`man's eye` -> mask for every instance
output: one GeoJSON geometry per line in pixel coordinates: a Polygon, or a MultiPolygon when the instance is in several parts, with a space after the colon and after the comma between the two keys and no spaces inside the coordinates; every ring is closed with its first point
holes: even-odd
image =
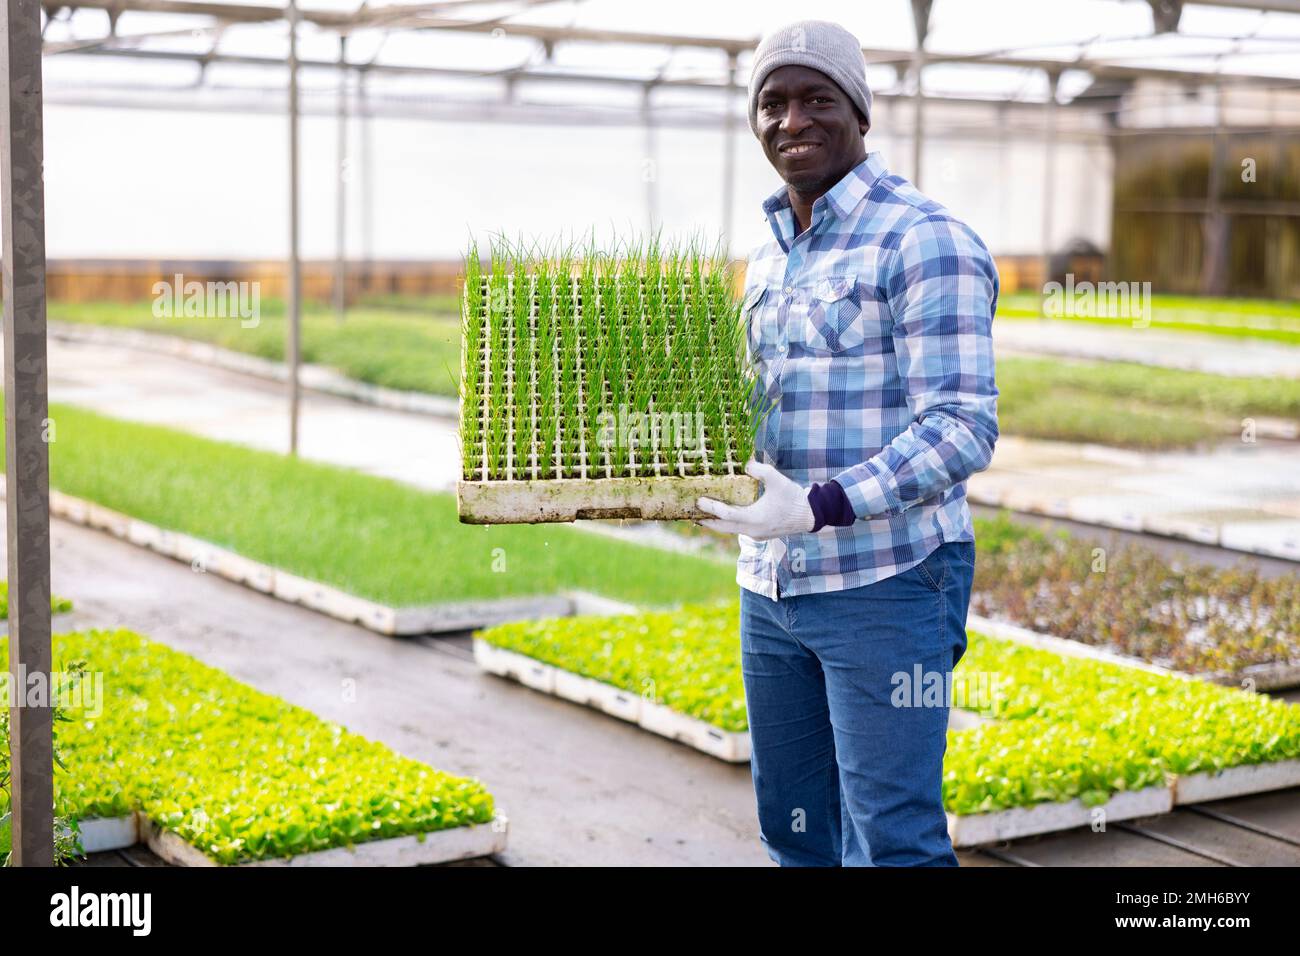
{"type": "Polygon", "coordinates": [[[773,102],[768,102],[760,105],[760,110],[767,111],[775,108],[780,104],[773,102]]]}

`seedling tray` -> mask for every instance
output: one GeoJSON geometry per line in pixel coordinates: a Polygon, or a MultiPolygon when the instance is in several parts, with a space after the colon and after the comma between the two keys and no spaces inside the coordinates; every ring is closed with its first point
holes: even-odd
{"type": "Polygon", "coordinates": [[[695,506],[701,496],[744,505],[758,500],[760,482],[744,473],[759,422],[769,407],[758,395],[745,347],[741,313],[725,269],[693,251],[661,253],[654,245],[619,256],[543,257],[494,247],[490,274],[480,274],[476,251],[468,257],[462,305],[461,425],[462,477],[457,486],[459,520],[472,524],[560,522],[583,518],[694,519],[709,517],[695,506]]]}
{"type": "Polygon", "coordinates": [[[1136,790],[1116,793],[1100,806],[1090,807],[1077,798],[1064,802],[1050,802],[980,814],[960,815],[948,814],[948,831],[954,848],[965,848],[1092,825],[1097,819],[1109,823],[1169,813],[1173,807],[1173,789],[1169,786],[1154,786],[1136,790]]]}
{"type": "Polygon", "coordinates": [[[746,475],[728,475],[669,478],[633,478],[458,482],[457,491],[460,521],[473,524],[569,522],[576,519],[631,518],[646,520],[693,519],[712,517],[695,507],[696,498],[705,496],[738,505],[750,504],[758,499],[759,481],[746,475]]]}
{"type": "MultiPolygon", "coordinates": [[[[444,863],[493,855],[505,851],[508,835],[508,819],[499,813],[492,822],[454,827],[421,834],[387,838],[301,854],[285,858],[274,858],[234,864],[241,867],[366,866],[414,866],[444,863]]],[[[172,831],[159,826],[142,813],[134,812],[121,817],[82,819],[79,824],[83,849],[87,854],[122,849],[142,843],[165,861],[175,866],[196,867],[216,867],[222,865],[172,831]]]]}
{"type": "Polygon", "coordinates": [[[675,740],[718,759],[732,763],[748,762],[751,755],[750,735],[747,731],[728,731],[679,712],[612,685],[576,674],[513,651],[501,648],[477,637],[473,641],[476,664],[489,673],[516,681],[534,690],[595,709],[669,739],[675,740]]]}

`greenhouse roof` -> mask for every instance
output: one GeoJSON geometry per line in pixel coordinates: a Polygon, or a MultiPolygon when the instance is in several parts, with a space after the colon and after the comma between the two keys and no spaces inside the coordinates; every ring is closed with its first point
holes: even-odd
{"type": "MultiPolygon", "coordinates": [[[[789,7],[767,0],[727,2],[591,0],[488,2],[473,0],[370,6],[349,0],[314,0],[299,10],[298,54],[304,95],[336,89],[341,36],[346,36],[346,60],[354,73],[366,72],[378,97],[434,98],[482,108],[527,102],[571,108],[640,111],[647,89],[707,94],[745,84],[751,51],[760,35],[790,19],[789,7]]],[[[924,93],[929,97],[1040,104],[1047,98],[1052,73],[1059,76],[1058,100],[1067,104],[1098,82],[1125,84],[1147,78],[1201,86],[1218,82],[1284,91],[1300,88],[1300,0],[1253,3],[1223,0],[1216,5],[1162,1],[1156,7],[1179,10],[1178,22],[1157,17],[1149,0],[1006,0],[990,18],[990,5],[934,0],[924,44],[924,93]]],[[[46,82],[53,99],[72,91],[95,91],[102,101],[152,93],[255,94],[282,89],[289,45],[285,7],[235,1],[192,3],[181,0],[82,0],[74,7],[61,7],[45,28],[46,82]]],[[[917,32],[910,0],[882,0],[869,6],[847,0],[812,0],[799,6],[800,15],[840,21],[864,41],[871,86],[883,97],[912,95],[917,32]]]]}

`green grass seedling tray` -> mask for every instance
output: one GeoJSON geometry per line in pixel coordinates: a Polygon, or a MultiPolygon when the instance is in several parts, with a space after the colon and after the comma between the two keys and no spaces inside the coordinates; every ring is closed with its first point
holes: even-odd
{"type": "Polygon", "coordinates": [[[462,476],[457,489],[459,519],[472,524],[564,522],[582,518],[693,519],[708,517],[695,506],[701,495],[740,505],[757,500],[761,484],[743,471],[753,452],[757,427],[769,407],[760,396],[746,346],[742,313],[725,266],[693,249],[662,251],[653,243],[614,254],[540,255],[497,244],[488,274],[481,273],[476,250],[467,257],[462,306],[461,424],[462,476]]]}

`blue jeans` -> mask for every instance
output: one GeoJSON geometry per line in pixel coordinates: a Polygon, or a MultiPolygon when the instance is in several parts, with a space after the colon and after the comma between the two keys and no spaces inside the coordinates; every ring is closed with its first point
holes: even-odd
{"type": "Polygon", "coordinates": [[[966,650],[965,624],[975,561],[974,542],[948,542],[908,570],[872,584],[844,590],[771,599],[742,588],[740,615],[743,675],[753,749],[752,768],[762,840],[770,856],[782,866],[957,866],[940,794],[948,717],[948,675],[966,650]],[[916,678],[933,689],[932,672],[940,674],[941,693],[923,696],[916,678]]]}

